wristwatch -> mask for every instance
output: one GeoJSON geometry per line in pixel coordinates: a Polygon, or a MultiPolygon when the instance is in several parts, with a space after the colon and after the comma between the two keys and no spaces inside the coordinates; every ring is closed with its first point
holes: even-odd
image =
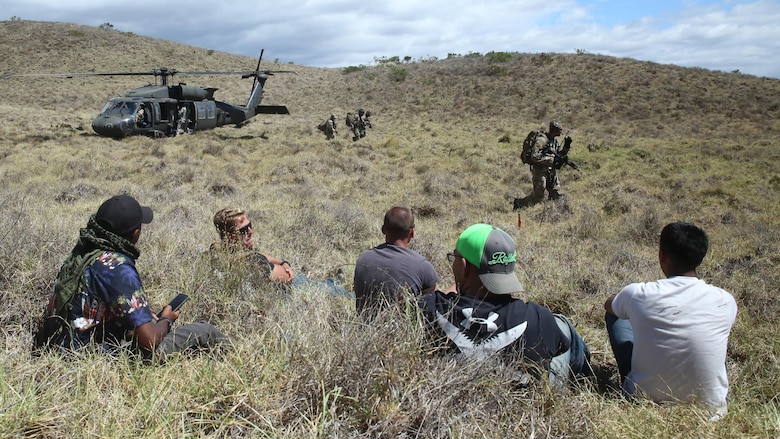
{"type": "Polygon", "coordinates": [[[168,317],[162,317],[158,319],[158,323],[160,321],[167,321],[168,327],[169,332],[173,324],[173,320],[168,317]]]}

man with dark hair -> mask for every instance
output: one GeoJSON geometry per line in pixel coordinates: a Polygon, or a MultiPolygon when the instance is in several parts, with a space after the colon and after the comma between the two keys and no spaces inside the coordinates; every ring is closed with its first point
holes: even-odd
{"type": "Polygon", "coordinates": [[[408,247],[415,233],[414,215],[408,208],[395,206],[386,212],[381,230],[385,238],[385,243],[362,252],[357,261],[354,278],[354,288],[356,295],[356,308],[359,313],[369,308],[375,308],[396,299],[402,290],[415,295],[432,291],[440,279],[431,263],[418,253],[408,247]]]}
{"type": "Polygon", "coordinates": [[[605,318],[611,346],[617,362],[624,393],[629,396],[642,395],[656,402],[669,401],[700,403],[714,409],[716,419],[727,412],[728,380],[726,366],[726,353],[729,334],[736,317],[737,307],[735,300],[727,291],[706,283],[697,277],[696,270],[708,251],[708,238],[703,230],[691,223],[675,222],[664,227],[660,237],[658,257],[660,267],[666,278],[653,282],[631,283],[605,301],[605,318]]]}
{"type": "Polygon", "coordinates": [[[590,352],[587,346],[567,318],[533,302],[526,302],[511,295],[524,291],[515,273],[517,251],[512,238],[503,230],[487,224],[474,224],[460,234],[453,252],[448,254],[456,284],[446,292],[436,291],[423,295],[419,301],[423,314],[432,327],[447,337],[449,348],[469,358],[483,360],[498,353],[505,359],[523,359],[523,369],[533,375],[537,369],[549,371],[549,379],[557,388],[565,385],[571,375],[587,375],[591,373],[589,364],[590,352]]]}
{"type": "Polygon", "coordinates": [[[165,306],[159,319],[149,308],[146,294],[134,263],[141,253],[136,246],[140,236],[143,224],[150,224],[153,218],[153,211],[126,194],[107,199],[89,220],[86,227],[81,229],[78,241],[59,272],[43,324],[36,338],[37,347],[58,346],[72,351],[91,345],[102,351],[113,351],[129,342],[147,356],[155,352],[161,359],[171,353],[196,348],[207,348],[230,345],[228,338],[206,321],[172,328],[181,311],[173,311],[169,305],[165,306]]]}

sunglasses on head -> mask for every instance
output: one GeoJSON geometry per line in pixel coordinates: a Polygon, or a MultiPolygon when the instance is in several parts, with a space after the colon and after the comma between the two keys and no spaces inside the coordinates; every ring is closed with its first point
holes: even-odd
{"type": "Polygon", "coordinates": [[[249,232],[250,229],[252,229],[252,225],[251,221],[243,227],[240,228],[235,232],[243,236],[246,236],[249,232]]]}

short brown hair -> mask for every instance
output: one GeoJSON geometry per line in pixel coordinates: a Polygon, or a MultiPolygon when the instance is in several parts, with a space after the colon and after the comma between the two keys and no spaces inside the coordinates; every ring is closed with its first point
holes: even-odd
{"type": "Polygon", "coordinates": [[[213,218],[213,222],[221,237],[224,237],[226,234],[235,232],[235,223],[238,218],[246,215],[246,211],[238,208],[223,208],[216,212],[213,218]]]}
{"type": "Polygon", "coordinates": [[[396,234],[405,234],[415,227],[414,220],[414,216],[410,209],[403,207],[395,206],[387,211],[384,218],[384,228],[387,233],[396,234]]]}

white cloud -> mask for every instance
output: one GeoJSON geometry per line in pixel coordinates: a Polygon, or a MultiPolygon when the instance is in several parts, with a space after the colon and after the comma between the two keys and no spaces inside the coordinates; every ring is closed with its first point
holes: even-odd
{"type": "Polygon", "coordinates": [[[4,9],[8,15],[30,20],[70,22],[95,26],[109,21],[116,29],[216,50],[255,56],[265,47],[268,57],[310,66],[337,67],[372,63],[375,57],[394,56],[418,58],[459,53],[498,51],[521,52],[573,52],[577,50],[650,61],[753,74],[780,78],[780,67],[775,60],[780,53],[778,23],[780,19],[780,0],[701,0],[644,2],[636,9],[619,0],[565,0],[554,2],[543,0],[487,0],[480,2],[457,0],[370,2],[312,0],[295,2],[258,2],[254,0],[235,0],[231,2],[192,0],[183,7],[172,3],[163,13],[159,1],[137,0],[128,8],[101,1],[7,0],[4,9]]]}

